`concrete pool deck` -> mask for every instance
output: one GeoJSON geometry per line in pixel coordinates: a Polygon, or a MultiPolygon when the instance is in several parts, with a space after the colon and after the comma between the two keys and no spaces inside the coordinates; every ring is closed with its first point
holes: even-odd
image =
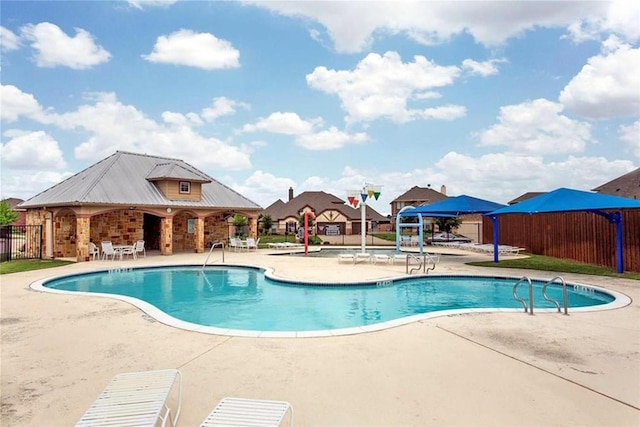
{"type": "MultiPolygon", "coordinates": [[[[640,425],[640,281],[566,274],[565,280],[603,287],[627,294],[633,301],[629,306],[611,311],[579,312],[569,314],[480,313],[444,316],[376,332],[347,336],[312,338],[252,338],[209,335],[177,329],[158,322],[130,304],[108,298],[50,294],[30,290],[29,285],[36,280],[57,275],[120,267],[203,263],[207,254],[179,254],[168,257],[150,255],[135,261],[94,261],[50,269],[0,276],[1,384],[1,426],[73,426],[114,375],[124,372],[177,368],[183,373],[183,403],[179,426],[197,426],[217,403],[225,396],[287,400],[294,406],[296,426],[415,426],[578,425],[583,426],[640,425]]],[[[335,258],[270,256],[274,251],[260,250],[256,252],[225,252],[225,263],[271,267],[279,277],[309,281],[353,281],[383,279],[404,274],[405,265],[339,263],[335,258]]],[[[434,274],[475,274],[530,277],[548,279],[556,275],[550,272],[482,268],[463,265],[471,259],[491,259],[481,254],[442,257],[434,274]]],[[[221,261],[214,253],[211,262],[221,261]]]]}

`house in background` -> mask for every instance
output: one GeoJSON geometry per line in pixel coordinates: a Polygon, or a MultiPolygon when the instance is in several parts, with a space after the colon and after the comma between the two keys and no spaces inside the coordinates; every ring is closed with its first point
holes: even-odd
{"type": "Polygon", "coordinates": [[[512,200],[508,202],[508,205],[512,205],[529,199],[546,193],[543,192],[527,192],[523,194],[512,200]]]}
{"type": "Polygon", "coordinates": [[[79,261],[89,261],[88,245],[91,240],[99,246],[101,241],[111,241],[115,244],[132,244],[138,240],[144,240],[147,250],[159,250],[162,255],[169,255],[175,252],[201,252],[214,241],[225,241],[229,238],[230,217],[235,213],[245,215],[249,221],[249,235],[257,237],[257,220],[262,207],[182,160],[156,156],[118,151],[117,152],[22,203],[18,207],[26,210],[27,225],[43,225],[43,253],[48,257],[74,257],[79,261]]]}
{"type": "Polygon", "coordinates": [[[18,218],[10,225],[21,226],[26,224],[26,210],[17,206],[24,201],[22,199],[14,198],[8,198],[1,201],[6,202],[9,207],[18,214],[18,218]]]}
{"type": "Polygon", "coordinates": [[[640,168],[635,170],[608,182],[592,190],[599,193],[640,200],[640,168]]]}
{"type": "MultiPolygon", "coordinates": [[[[315,234],[322,235],[342,235],[361,234],[362,226],[360,209],[355,209],[337,196],[321,191],[306,191],[295,197],[293,188],[289,188],[287,202],[283,202],[280,198],[261,213],[270,215],[273,221],[273,232],[277,234],[292,234],[296,232],[299,222],[299,218],[304,212],[311,211],[316,215],[315,224],[315,234]]],[[[380,214],[368,205],[366,211],[366,232],[382,232],[389,231],[390,219],[380,214]]]]}

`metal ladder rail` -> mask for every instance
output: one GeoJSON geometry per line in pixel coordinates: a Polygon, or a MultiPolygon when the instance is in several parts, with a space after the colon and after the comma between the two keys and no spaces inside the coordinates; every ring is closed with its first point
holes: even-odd
{"type": "Polygon", "coordinates": [[[534,302],[533,293],[533,286],[529,277],[523,276],[514,284],[512,293],[515,300],[521,303],[526,313],[528,312],[531,315],[533,315],[533,306],[534,302]],[[527,304],[525,300],[517,295],[517,288],[519,284],[524,282],[525,280],[528,284],[529,294],[529,309],[527,308],[527,304]]]}
{"type": "Polygon", "coordinates": [[[555,304],[556,308],[560,314],[562,311],[560,305],[558,301],[550,297],[546,294],[546,290],[549,285],[559,280],[562,285],[563,297],[563,301],[564,315],[568,315],[568,306],[567,287],[564,278],[560,276],[556,276],[545,284],[542,289],[542,294],[545,299],[555,304]]]}
{"type": "Polygon", "coordinates": [[[220,246],[222,249],[222,261],[224,264],[224,259],[225,247],[224,242],[214,242],[211,247],[208,255],[201,269],[202,270],[204,269],[212,254],[213,250],[216,246],[220,246]]]}
{"type": "Polygon", "coordinates": [[[424,253],[424,272],[427,273],[431,270],[435,270],[437,261],[428,253],[424,253]],[[432,267],[427,267],[427,259],[430,263],[432,267]]]}
{"type": "Polygon", "coordinates": [[[410,275],[415,271],[420,271],[423,267],[423,260],[422,260],[418,257],[412,254],[408,253],[407,252],[406,263],[406,273],[410,275]],[[418,262],[418,266],[413,268],[409,271],[409,261],[410,259],[414,259],[418,262]]]}

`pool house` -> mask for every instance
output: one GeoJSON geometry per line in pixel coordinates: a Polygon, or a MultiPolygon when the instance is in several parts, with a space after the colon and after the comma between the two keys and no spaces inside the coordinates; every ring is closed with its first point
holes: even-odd
{"type": "Polygon", "coordinates": [[[262,207],[189,164],[179,159],[117,151],[112,155],[79,172],[22,203],[18,206],[26,210],[26,224],[42,226],[43,256],[49,258],[72,257],[79,261],[89,261],[89,242],[111,241],[115,244],[130,244],[143,239],[147,250],[157,250],[163,255],[170,255],[176,252],[203,252],[212,242],[228,240],[231,230],[231,218],[238,213],[248,218],[247,235],[257,237],[257,218],[262,207]]]}

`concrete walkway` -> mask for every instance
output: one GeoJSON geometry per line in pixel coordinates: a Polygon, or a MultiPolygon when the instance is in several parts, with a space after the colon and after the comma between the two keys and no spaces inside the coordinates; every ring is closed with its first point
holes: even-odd
{"type": "MultiPolygon", "coordinates": [[[[1,426],[72,426],[115,374],[124,372],[178,367],[183,374],[183,409],[179,426],[196,426],[224,396],[287,400],[294,405],[296,426],[535,426],[546,425],[605,426],[640,426],[640,281],[566,274],[566,280],[610,288],[632,297],[633,304],[618,310],[561,315],[544,313],[531,316],[520,313],[469,314],[446,316],[372,333],[337,337],[290,339],[224,337],[181,330],[161,324],[130,304],[105,298],[39,293],[28,288],[33,281],[55,275],[118,267],[171,264],[202,264],[207,254],[186,254],[167,257],[151,256],[134,261],[94,261],[52,269],[0,276],[1,386],[1,426]]],[[[225,263],[273,267],[277,276],[307,280],[341,280],[384,279],[404,274],[404,265],[338,264],[336,259],[268,255],[271,251],[262,250],[249,253],[225,253],[225,263]]],[[[555,275],[547,272],[487,269],[464,266],[467,260],[489,258],[478,253],[442,257],[435,273],[458,274],[523,275],[547,279],[555,275]]]]}

